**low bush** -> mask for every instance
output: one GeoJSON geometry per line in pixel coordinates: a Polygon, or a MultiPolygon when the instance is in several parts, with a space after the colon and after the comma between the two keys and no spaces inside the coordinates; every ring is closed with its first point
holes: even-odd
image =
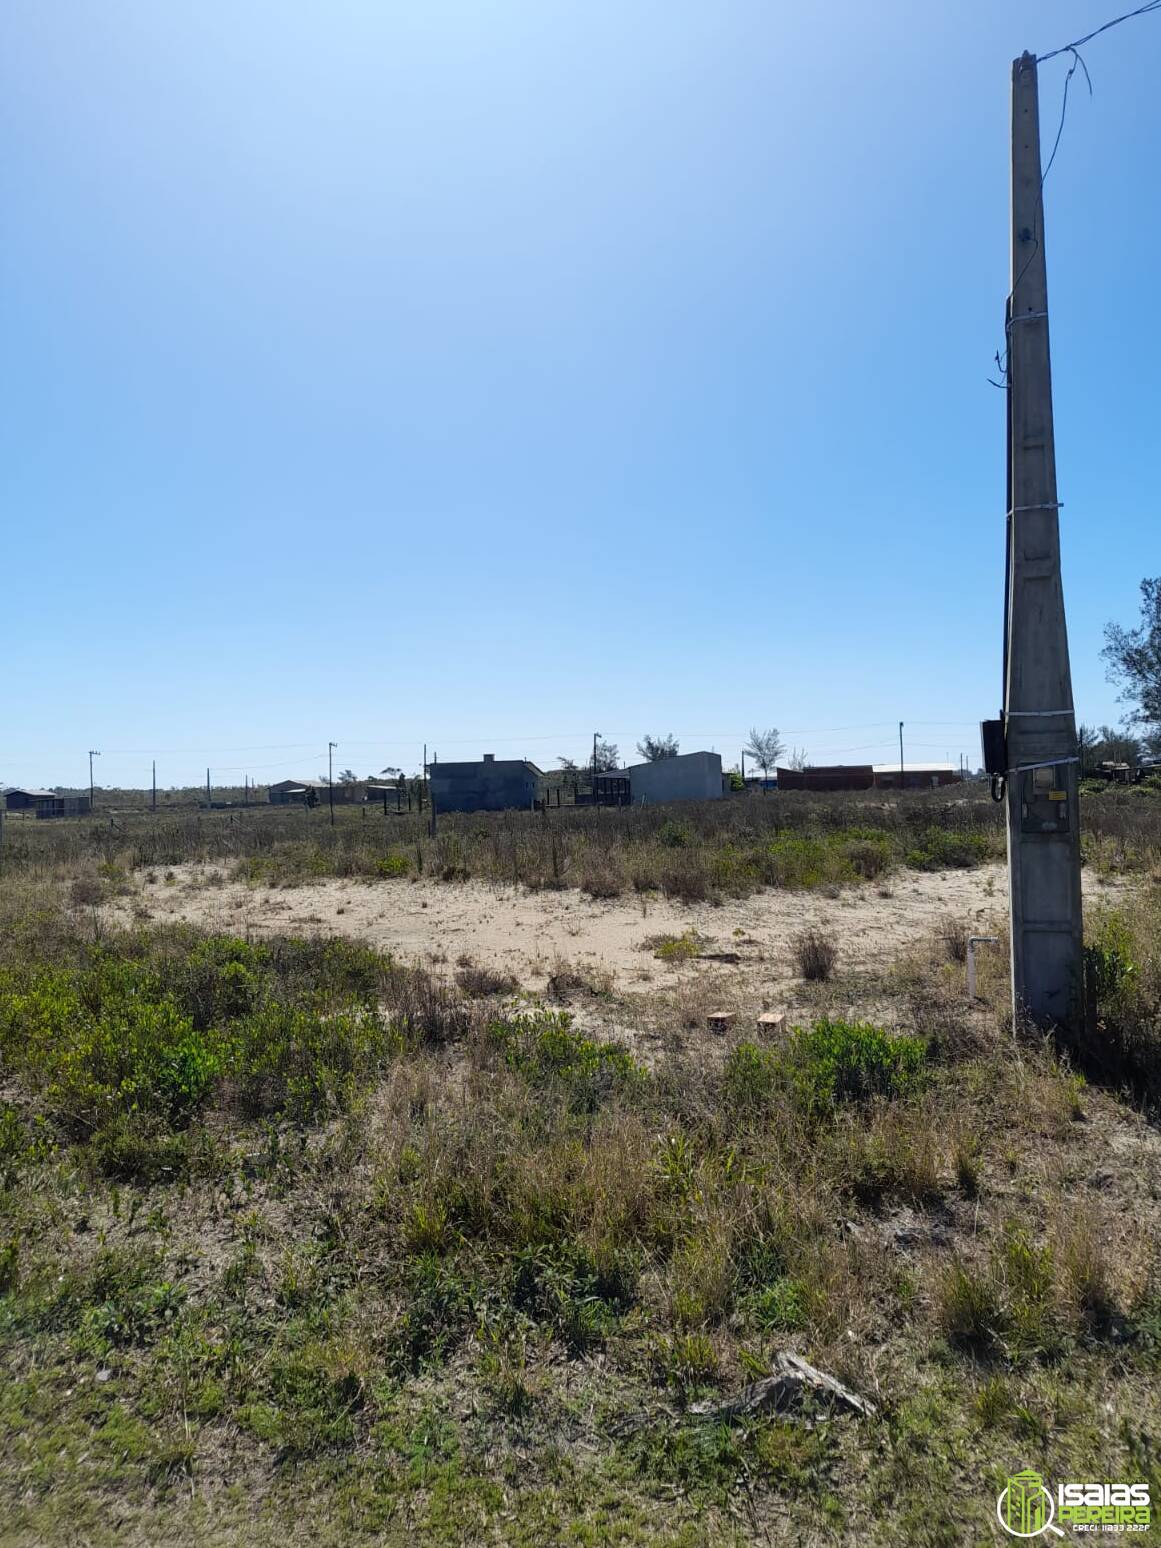
{"type": "Polygon", "coordinates": [[[644,944],[658,960],[671,963],[683,962],[699,957],[704,949],[704,940],[695,930],[688,930],[679,935],[661,935],[649,938],[644,944]]]}
{"type": "Polygon", "coordinates": [[[222,1102],[250,1115],[286,1116],[296,1121],[347,1108],[358,1087],[404,1046],[465,1035],[475,1024],[469,1003],[423,970],[402,968],[369,949],[346,941],[278,939],[259,946],[234,938],[165,930],[112,936],[104,946],[78,950],[74,961],[30,962],[0,972],[0,1050],[63,1135],[89,1143],[89,1156],[112,1176],[157,1177],[179,1174],[190,1158],[181,1134],[212,1101],[222,1102]]]}
{"type": "Polygon", "coordinates": [[[456,982],[465,993],[473,997],[484,998],[515,994],[519,988],[519,981],[514,976],[475,963],[469,962],[462,965],[456,975],[456,982]]]}
{"type": "Polygon", "coordinates": [[[919,843],[909,850],[906,857],[907,863],[911,868],[928,871],[950,869],[967,869],[983,864],[996,856],[996,846],[987,835],[979,832],[937,827],[933,825],[923,829],[919,843]]]}
{"type": "Polygon", "coordinates": [[[907,1035],[894,1036],[870,1024],[824,1019],[807,1029],[796,1029],[791,1039],[786,1055],[789,1077],[806,1111],[816,1114],[829,1110],[841,1103],[865,1103],[876,1097],[896,1097],[914,1088],[921,1078],[927,1050],[923,1039],[907,1035]]]}
{"type": "Polygon", "coordinates": [[[502,1049],[506,1064],[533,1084],[566,1090],[573,1108],[592,1112],[612,1090],[630,1085],[643,1073],[626,1050],[616,1044],[596,1042],[573,1030],[569,1013],[542,1011],[493,1022],[488,1027],[489,1036],[502,1049]]]}

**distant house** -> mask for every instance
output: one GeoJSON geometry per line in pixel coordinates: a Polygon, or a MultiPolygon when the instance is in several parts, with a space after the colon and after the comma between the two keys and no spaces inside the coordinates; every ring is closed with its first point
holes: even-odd
{"type": "Polygon", "coordinates": [[[66,795],[50,794],[47,799],[38,801],[36,807],[36,818],[41,819],[88,815],[91,810],[91,799],[89,795],[66,795]]]}
{"type": "Polygon", "coordinates": [[[6,809],[10,811],[35,810],[39,803],[53,801],[55,797],[55,791],[21,788],[13,788],[5,791],[5,801],[6,809]]]}
{"type": "Polygon", "coordinates": [[[496,760],[493,754],[485,754],[480,762],[433,763],[429,767],[429,792],[436,810],[451,812],[494,811],[529,807],[540,797],[543,772],[527,759],[496,760]]]}
{"type": "Polygon", "coordinates": [[[362,803],[365,797],[365,788],[362,782],[337,783],[331,786],[323,779],[288,779],[268,785],[268,800],[270,804],[283,805],[296,805],[306,803],[310,791],[314,792],[319,804],[330,804],[332,787],[334,805],[362,803]]]}
{"type": "Polygon", "coordinates": [[[875,781],[873,765],[837,765],[833,766],[819,766],[796,769],[776,768],[777,787],[780,792],[796,790],[827,791],[846,791],[867,790],[874,787],[875,781]]]}
{"type": "Polygon", "coordinates": [[[655,804],[673,801],[721,799],[723,792],[723,774],[720,754],[699,751],[630,766],[599,778],[627,781],[629,800],[634,804],[655,804]]]}
{"type": "Polygon", "coordinates": [[[952,763],[903,764],[894,764],[818,766],[795,770],[779,768],[777,772],[778,791],[800,790],[823,791],[856,791],[882,788],[929,789],[957,782],[961,777],[959,769],[952,763]]]}
{"type": "Polygon", "coordinates": [[[926,763],[883,764],[874,766],[874,783],[876,788],[892,788],[923,789],[937,788],[959,782],[963,776],[959,767],[951,762],[926,763]]]}
{"type": "Polygon", "coordinates": [[[4,792],[4,804],[8,811],[33,811],[38,819],[87,814],[91,808],[90,795],[61,795],[53,791],[22,788],[14,788],[4,792]]]}

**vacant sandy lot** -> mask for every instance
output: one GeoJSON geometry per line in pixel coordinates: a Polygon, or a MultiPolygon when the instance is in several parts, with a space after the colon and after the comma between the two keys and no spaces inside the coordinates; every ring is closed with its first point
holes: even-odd
{"type": "Polygon", "coordinates": [[[361,940],[410,961],[457,962],[462,956],[513,975],[527,988],[542,988],[559,959],[604,969],[620,990],[672,971],[654,959],[646,943],[653,937],[697,931],[709,953],[736,953],[779,974],[790,971],[790,942],[805,925],[822,926],[838,940],[843,967],[858,970],[887,964],[906,947],[932,934],[948,917],[965,922],[980,934],[1004,910],[1006,885],[1004,868],[992,866],[972,871],[896,874],[886,886],[845,887],[838,895],[767,890],[746,899],[687,904],[658,897],[596,900],[576,891],[534,892],[473,882],[327,880],[286,889],[270,889],[227,880],[211,867],[178,867],[169,880],[136,878],[135,892],[114,906],[123,919],[144,908],[156,922],[174,919],[257,938],[276,933],[335,933],[361,940]]]}
{"type": "MultiPolygon", "coordinates": [[[[229,880],[215,867],[190,865],[148,880],[139,874],[132,893],[112,906],[114,916],[186,921],[257,939],[276,933],[335,933],[363,941],[408,961],[456,965],[462,957],[514,976],[526,990],[542,990],[561,961],[610,975],[609,988],[622,994],[649,984],[671,984],[683,971],[655,960],[647,942],[656,936],[697,932],[706,954],[695,966],[700,975],[728,965],[730,978],[750,978],[747,966],[757,967],[768,985],[794,976],[790,947],[805,926],[819,926],[836,937],[842,973],[875,973],[955,919],[981,934],[990,933],[1006,913],[1006,874],[1004,866],[934,873],[898,872],[882,887],[872,884],[845,888],[837,894],[771,890],[716,905],[628,895],[612,900],[595,900],[575,890],[535,892],[474,882],[326,880],[290,888],[272,889],[229,880]],[[740,961],[726,964],[714,953],[736,955],[740,961]]],[[[1086,896],[1110,896],[1121,889],[1085,872],[1086,896]]]]}

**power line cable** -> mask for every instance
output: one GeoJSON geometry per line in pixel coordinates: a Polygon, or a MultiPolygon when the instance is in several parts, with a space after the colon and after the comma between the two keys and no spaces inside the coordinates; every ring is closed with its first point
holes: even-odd
{"type": "MultiPolygon", "coordinates": [[[[1093,85],[1088,66],[1078,50],[1104,33],[1130,20],[1161,10],[1161,0],[1149,0],[1144,4],[1112,19],[1079,38],[1035,57],[1035,64],[1040,65],[1064,54],[1072,55],[1072,62],[1064,81],[1060,119],[1051,154],[1041,176],[1035,223],[1042,224],[1044,186],[1059,149],[1067,113],[1070,83],[1078,68],[1083,70],[1091,99],[1093,95],[1093,85]]],[[[1002,390],[1009,388],[1008,351],[1006,347],[1002,352],[998,350],[994,357],[1001,379],[987,378],[990,384],[1002,390]]],[[[1013,284],[1007,298],[1009,304],[1020,282],[1039,250],[1040,238],[1035,228],[1032,234],[1032,249],[1022,269],[1013,284]]],[[[1011,319],[1009,310],[1006,332],[1011,330],[1011,319]]]]}
{"type": "Polygon", "coordinates": [[[1037,56],[1037,63],[1044,63],[1063,53],[1072,52],[1085,45],[1101,34],[1127,21],[1156,11],[1161,10],[1161,0],[1148,0],[1146,3],[1103,24],[1084,36],[1044,54],[1037,56]]]}

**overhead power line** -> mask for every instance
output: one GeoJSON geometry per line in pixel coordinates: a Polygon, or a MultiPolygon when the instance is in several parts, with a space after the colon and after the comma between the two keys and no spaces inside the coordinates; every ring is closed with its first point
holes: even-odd
{"type": "Polygon", "coordinates": [[[1084,36],[1050,51],[1037,56],[1037,63],[1044,63],[1064,53],[1074,52],[1105,32],[1125,22],[1161,9],[1161,0],[1148,0],[1146,3],[1103,24],[1084,36]]]}
{"type": "MultiPolygon", "coordinates": [[[[1051,152],[1041,174],[1039,193],[1033,225],[1031,250],[1021,271],[1008,294],[1007,303],[1009,307],[1013,295],[1031,264],[1035,261],[1040,247],[1039,227],[1043,224],[1044,187],[1059,150],[1067,114],[1070,84],[1078,68],[1083,71],[1090,98],[1093,94],[1093,83],[1087,64],[1078,50],[1094,39],[1125,22],[1161,10],[1161,0],[1148,0],[1145,4],[1114,18],[1081,37],[1035,57],[1037,66],[1065,54],[1072,55],[1072,63],[1066,74],[1063,87],[1060,117],[1051,152]]],[[[986,378],[992,386],[1006,391],[1010,385],[1008,366],[1008,338],[1002,351],[996,351],[994,358],[1000,379],[986,378]]],[[[1011,320],[1006,325],[1010,333],[1011,320]]]]}

